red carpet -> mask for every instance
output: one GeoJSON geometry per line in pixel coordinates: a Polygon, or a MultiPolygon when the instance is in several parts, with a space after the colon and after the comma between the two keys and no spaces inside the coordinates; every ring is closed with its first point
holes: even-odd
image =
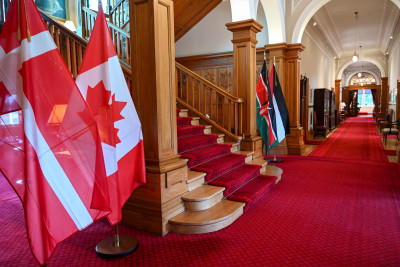
{"type": "MultiPolygon", "coordinates": [[[[365,158],[358,156],[359,151],[346,151],[342,146],[343,158],[337,158],[286,156],[278,166],[284,170],[282,180],[274,190],[268,192],[268,187],[262,188],[267,195],[260,194],[256,204],[250,203],[251,207],[241,217],[228,227],[216,232],[198,235],[183,235],[170,233],[163,237],[122,226],[120,230],[121,234],[131,234],[139,239],[139,248],[132,254],[123,258],[112,260],[101,259],[96,254],[94,248],[97,243],[107,237],[112,236],[113,230],[105,220],[97,222],[60,244],[53,255],[47,266],[217,266],[221,267],[230,266],[400,266],[400,164],[378,161],[378,147],[373,148],[377,153],[367,153],[365,158]],[[356,160],[350,160],[352,152],[356,160]]],[[[28,247],[22,207],[18,198],[6,180],[0,176],[0,266],[37,266],[28,247]]],[[[235,193],[238,199],[245,200],[249,193],[260,190],[262,176],[251,181],[260,182],[255,185],[249,182],[235,193]]],[[[364,139],[372,138],[370,132],[365,129],[360,137],[364,143],[375,143],[364,139]]],[[[349,144],[348,149],[358,149],[358,145],[351,146],[346,138],[354,138],[343,133],[342,142],[349,144]]],[[[333,148],[333,156],[338,156],[337,151],[333,148]]],[[[359,120],[354,120],[355,124],[363,122],[359,120]]],[[[325,146],[329,139],[319,147],[325,146]]],[[[336,145],[341,145],[338,139],[336,145]]]]}
{"type": "MultiPolygon", "coordinates": [[[[67,240],[58,246],[48,265],[53,266],[400,266],[400,220],[398,204],[400,197],[399,164],[368,163],[370,164],[348,162],[344,160],[333,161],[310,157],[285,157],[285,162],[279,165],[284,171],[284,177],[277,187],[250,209],[230,226],[217,232],[199,235],[189,235],[169,234],[163,237],[121,226],[121,233],[136,236],[140,243],[138,249],[132,254],[124,258],[113,260],[99,259],[94,250],[95,245],[104,238],[112,235],[112,228],[104,221],[98,222],[67,240]]],[[[22,207],[17,197],[4,179],[0,178],[0,218],[1,222],[0,235],[1,242],[0,259],[0,266],[36,266],[26,240],[22,207]]]]}
{"type": "Polygon", "coordinates": [[[247,210],[251,207],[274,186],[276,177],[272,177],[266,178],[260,174],[261,166],[247,165],[245,162],[246,156],[242,154],[237,154],[231,153],[231,149],[232,145],[222,144],[217,144],[218,135],[204,134],[204,126],[190,126],[192,117],[178,117],[177,123],[178,143],[178,152],[182,158],[188,158],[188,167],[194,171],[206,173],[205,180],[207,184],[224,187],[224,197],[246,203],[245,210],[247,210]]]}
{"type": "Polygon", "coordinates": [[[344,122],[324,143],[316,148],[310,155],[311,156],[334,158],[343,158],[355,160],[385,162],[389,162],[384,152],[384,149],[376,128],[374,120],[368,117],[351,117],[344,122]]]}

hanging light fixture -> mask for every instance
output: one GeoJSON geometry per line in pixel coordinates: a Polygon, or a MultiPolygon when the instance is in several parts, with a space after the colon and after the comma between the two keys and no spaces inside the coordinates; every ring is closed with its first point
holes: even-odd
{"type": "Polygon", "coordinates": [[[354,34],[355,38],[354,36],[355,49],[354,54],[352,58],[353,62],[359,61],[358,60],[358,56],[356,52],[356,38],[357,28],[358,12],[353,13],[355,14],[355,27],[354,32],[355,36],[354,34]]]}
{"type": "MultiPolygon", "coordinates": [[[[358,77],[361,78],[362,77],[363,67],[363,63],[361,66],[361,70],[358,74],[358,77]]],[[[360,55],[361,53],[361,44],[360,46],[360,55]]]]}

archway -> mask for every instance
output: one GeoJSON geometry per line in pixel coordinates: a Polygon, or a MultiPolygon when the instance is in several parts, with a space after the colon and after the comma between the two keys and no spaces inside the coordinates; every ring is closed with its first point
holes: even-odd
{"type": "MultiPolygon", "coordinates": [[[[331,1],[332,0],[311,0],[309,4],[305,7],[298,19],[293,31],[291,39],[291,43],[301,43],[301,39],[303,35],[305,29],[308,22],[315,13],[323,6],[327,3],[331,1]]],[[[400,0],[391,0],[396,6],[400,9],[400,0]]]]}

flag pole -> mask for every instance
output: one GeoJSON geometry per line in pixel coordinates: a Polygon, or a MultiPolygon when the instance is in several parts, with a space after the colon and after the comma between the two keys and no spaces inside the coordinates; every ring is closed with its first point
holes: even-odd
{"type": "MultiPolygon", "coordinates": [[[[279,163],[283,162],[283,159],[280,159],[276,157],[276,146],[274,146],[274,150],[273,154],[274,156],[272,160],[270,159],[269,158],[268,162],[273,163],[279,163]]],[[[274,69],[274,83],[276,83],[276,72],[274,69]]],[[[275,57],[274,55],[273,62],[273,67],[275,67],[275,62],[276,64],[275,57]]],[[[271,86],[273,86],[272,84],[271,86]]]]}
{"type": "MultiPolygon", "coordinates": [[[[117,222],[114,228],[115,229],[114,236],[109,237],[100,241],[97,245],[95,249],[98,255],[104,258],[114,258],[126,256],[130,254],[137,249],[138,245],[138,241],[135,237],[126,235],[119,235],[119,227],[117,222]]],[[[102,9],[102,4],[101,0],[98,0],[98,10],[102,9]]],[[[117,201],[119,201],[118,190],[116,190],[117,201]]],[[[113,136],[113,129],[110,129],[110,136],[113,136]]],[[[113,144],[115,147],[114,139],[113,139],[113,144]]],[[[117,184],[118,186],[118,179],[116,179],[117,184]]]]}
{"type": "Polygon", "coordinates": [[[128,255],[137,249],[138,245],[138,241],[135,237],[126,235],[119,235],[119,228],[117,223],[115,226],[115,232],[114,236],[109,237],[99,242],[96,247],[96,251],[98,255],[104,258],[111,258],[122,257],[128,255]]]}

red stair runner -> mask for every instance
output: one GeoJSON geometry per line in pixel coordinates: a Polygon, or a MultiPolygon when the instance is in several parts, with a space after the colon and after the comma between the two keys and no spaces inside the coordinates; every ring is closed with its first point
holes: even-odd
{"type": "Polygon", "coordinates": [[[177,130],[178,136],[178,138],[186,137],[190,136],[203,134],[205,126],[201,125],[186,125],[184,126],[178,126],[178,132],[177,130]]]}
{"type": "Polygon", "coordinates": [[[261,174],[260,173],[261,166],[255,165],[250,165],[244,164],[233,170],[226,173],[215,179],[208,182],[208,184],[216,186],[225,187],[224,195],[226,196],[228,195],[244,184],[248,181],[261,174]]]}
{"type": "MultiPolygon", "coordinates": [[[[260,198],[266,194],[275,183],[276,177],[260,175],[261,166],[245,164],[246,155],[240,154],[234,154],[230,152],[232,145],[222,144],[217,144],[218,135],[204,134],[204,130],[205,126],[199,125],[191,125],[192,117],[177,117],[178,151],[181,157],[188,159],[188,167],[194,171],[206,173],[205,180],[208,184],[225,188],[224,195],[229,199],[246,203],[245,210],[255,204],[260,198]]],[[[179,116],[179,109],[177,113],[179,116]]]]}
{"type": "Polygon", "coordinates": [[[189,159],[188,166],[189,168],[193,168],[192,167],[221,156],[230,153],[231,145],[223,144],[214,144],[212,145],[193,150],[187,152],[181,153],[181,157],[189,159]]]}
{"type": "Polygon", "coordinates": [[[245,207],[245,211],[248,209],[268,192],[275,184],[277,177],[275,176],[259,175],[226,198],[233,201],[245,202],[247,204],[245,207]]]}

